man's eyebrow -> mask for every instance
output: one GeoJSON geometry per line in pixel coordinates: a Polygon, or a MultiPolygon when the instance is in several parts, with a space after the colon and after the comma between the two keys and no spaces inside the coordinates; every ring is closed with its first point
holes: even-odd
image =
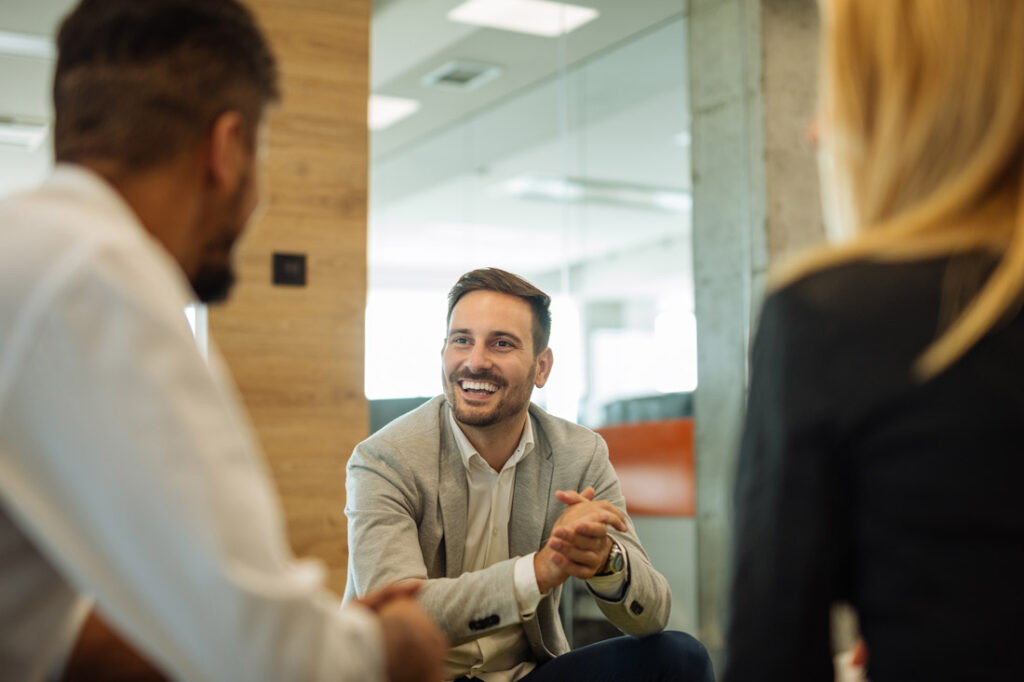
{"type": "Polygon", "coordinates": [[[463,334],[466,335],[471,335],[470,330],[468,329],[453,329],[449,331],[448,335],[449,339],[451,336],[463,334]]]}
{"type": "Polygon", "coordinates": [[[522,344],[522,340],[515,333],[505,331],[497,330],[490,335],[493,337],[506,337],[516,342],[517,343],[522,344]]]}

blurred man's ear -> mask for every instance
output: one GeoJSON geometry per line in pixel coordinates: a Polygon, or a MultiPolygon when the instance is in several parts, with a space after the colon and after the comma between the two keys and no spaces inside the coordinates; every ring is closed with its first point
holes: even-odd
{"type": "Polygon", "coordinates": [[[217,192],[227,195],[234,194],[242,180],[250,163],[250,155],[254,153],[248,140],[249,131],[245,122],[240,113],[235,111],[227,111],[216,118],[209,134],[209,149],[207,163],[212,184],[217,192]]]}

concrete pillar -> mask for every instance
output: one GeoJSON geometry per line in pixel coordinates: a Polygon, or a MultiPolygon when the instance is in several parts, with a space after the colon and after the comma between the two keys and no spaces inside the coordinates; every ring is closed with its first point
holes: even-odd
{"type": "Polygon", "coordinates": [[[763,291],[768,262],[818,240],[822,232],[813,151],[802,135],[813,114],[816,77],[817,11],[814,0],[690,0],[688,50],[690,73],[693,186],[693,222],[695,301],[698,330],[698,389],[695,397],[698,519],[698,632],[720,671],[724,662],[724,637],[730,562],[732,490],[736,456],[746,396],[748,347],[763,291]]]}

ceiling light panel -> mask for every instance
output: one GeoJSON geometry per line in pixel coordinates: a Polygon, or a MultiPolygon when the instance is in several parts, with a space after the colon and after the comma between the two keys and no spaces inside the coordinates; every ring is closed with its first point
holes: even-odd
{"type": "Polygon", "coordinates": [[[56,55],[56,48],[52,41],[43,37],[0,30],[0,54],[45,59],[54,59],[56,55]]]}
{"type": "Polygon", "coordinates": [[[12,117],[0,116],[0,145],[18,147],[30,151],[38,149],[49,133],[49,122],[40,120],[24,119],[12,117]]]}
{"type": "Polygon", "coordinates": [[[371,94],[369,101],[368,118],[368,128],[373,131],[381,131],[416,113],[420,109],[421,105],[419,101],[410,99],[375,94],[371,94]]]}
{"type": "Polygon", "coordinates": [[[447,16],[451,21],[547,37],[556,37],[566,34],[599,17],[599,12],[593,8],[546,0],[468,0],[450,11],[447,16]]]}
{"type": "Polygon", "coordinates": [[[513,177],[500,185],[501,191],[509,196],[526,199],[579,203],[593,203],[651,210],[670,213],[688,213],[692,208],[692,197],[689,192],[681,189],[630,184],[626,183],[577,178],[571,178],[542,174],[528,173],[513,177]]]}

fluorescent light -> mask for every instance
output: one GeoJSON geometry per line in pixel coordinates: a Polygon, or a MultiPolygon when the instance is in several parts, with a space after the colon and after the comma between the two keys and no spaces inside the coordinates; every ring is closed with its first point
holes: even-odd
{"type": "Polygon", "coordinates": [[[421,105],[419,101],[403,98],[372,94],[369,99],[368,126],[370,130],[379,131],[387,128],[415,113],[420,109],[421,105]]]}
{"type": "Polygon", "coordinates": [[[595,180],[570,178],[532,173],[517,176],[505,181],[501,187],[505,194],[519,198],[564,202],[588,202],[644,209],[672,213],[688,213],[692,208],[692,198],[689,192],[680,189],[595,180]]]}
{"type": "Polygon", "coordinates": [[[46,138],[49,132],[49,123],[44,121],[21,119],[0,116],[0,144],[18,147],[30,151],[35,151],[46,138]]]}
{"type": "Polygon", "coordinates": [[[523,198],[536,198],[559,201],[578,201],[584,198],[584,189],[579,183],[565,178],[539,175],[520,175],[505,182],[505,191],[510,195],[523,198]]]}
{"type": "Polygon", "coordinates": [[[598,17],[599,12],[592,8],[546,0],[468,0],[450,11],[447,16],[451,21],[547,37],[555,37],[566,34],[598,17]]]}
{"type": "Polygon", "coordinates": [[[48,59],[56,58],[56,50],[53,42],[46,38],[32,35],[4,31],[0,31],[0,53],[9,55],[48,59]]]}

